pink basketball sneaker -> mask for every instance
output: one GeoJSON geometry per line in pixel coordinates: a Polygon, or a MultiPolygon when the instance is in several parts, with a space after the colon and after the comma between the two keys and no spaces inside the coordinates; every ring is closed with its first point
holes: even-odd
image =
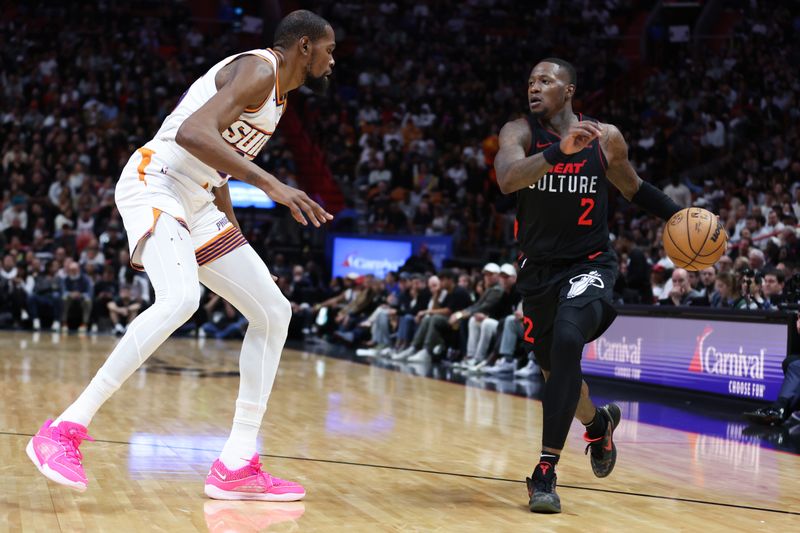
{"type": "Polygon", "coordinates": [[[88,481],[81,463],[82,456],[79,447],[83,440],[93,441],[84,426],[73,422],[63,421],[56,426],[52,426],[52,420],[47,420],[37,433],[29,442],[26,448],[27,454],[43,475],[55,482],[78,490],[82,492],[86,490],[88,481]]]}
{"type": "Polygon", "coordinates": [[[306,495],[305,490],[300,484],[280,479],[262,471],[258,454],[254,454],[249,463],[240,469],[231,471],[218,459],[213,464],[205,481],[205,494],[211,498],[221,500],[299,501],[306,495]]]}

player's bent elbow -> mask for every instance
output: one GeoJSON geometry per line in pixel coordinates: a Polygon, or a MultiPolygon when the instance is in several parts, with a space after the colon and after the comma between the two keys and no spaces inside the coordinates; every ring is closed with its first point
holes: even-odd
{"type": "Polygon", "coordinates": [[[508,188],[507,178],[507,174],[501,175],[499,172],[497,175],[497,183],[500,190],[503,194],[507,194],[510,192],[508,188]]]}
{"type": "Polygon", "coordinates": [[[175,140],[178,145],[187,150],[190,150],[196,143],[196,136],[190,122],[187,120],[181,125],[176,133],[175,140]]]}
{"type": "Polygon", "coordinates": [[[504,194],[511,194],[517,190],[507,174],[502,177],[498,176],[497,181],[500,191],[504,194]]]}

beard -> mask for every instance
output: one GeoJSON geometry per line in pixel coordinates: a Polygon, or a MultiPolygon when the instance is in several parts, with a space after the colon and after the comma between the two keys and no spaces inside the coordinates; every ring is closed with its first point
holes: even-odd
{"type": "Polygon", "coordinates": [[[314,94],[322,96],[326,94],[329,87],[329,77],[324,75],[319,77],[314,77],[309,74],[308,73],[304,82],[304,86],[311,90],[314,94]]]}
{"type": "Polygon", "coordinates": [[[535,118],[540,119],[545,117],[548,113],[548,109],[547,109],[542,106],[543,107],[540,107],[538,111],[530,111],[531,115],[535,118]]]}

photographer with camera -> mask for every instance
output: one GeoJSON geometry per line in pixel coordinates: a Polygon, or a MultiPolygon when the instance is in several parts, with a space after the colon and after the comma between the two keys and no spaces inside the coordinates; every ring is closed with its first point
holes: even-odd
{"type": "Polygon", "coordinates": [[[733,309],[743,309],[754,310],[763,309],[766,301],[763,292],[763,277],[761,273],[745,267],[741,272],[738,278],[739,296],[734,303],[733,309]]]}

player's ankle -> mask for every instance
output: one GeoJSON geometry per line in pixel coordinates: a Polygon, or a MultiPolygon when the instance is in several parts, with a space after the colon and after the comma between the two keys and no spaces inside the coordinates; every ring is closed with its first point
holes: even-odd
{"type": "Polygon", "coordinates": [[[599,409],[595,408],[595,414],[591,422],[584,424],[588,437],[594,439],[602,437],[606,432],[608,421],[605,416],[603,416],[599,409]]]}
{"type": "Polygon", "coordinates": [[[554,467],[558,464],[560,458],[560,454],[555,453],[547,451],[542,451],[539,459],[539,463],[546,463],[554,467]]]}

